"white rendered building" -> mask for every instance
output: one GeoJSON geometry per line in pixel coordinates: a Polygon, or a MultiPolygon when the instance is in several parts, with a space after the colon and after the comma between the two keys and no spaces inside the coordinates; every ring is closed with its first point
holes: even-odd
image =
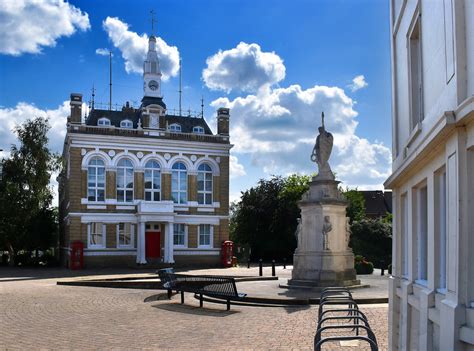
{"type": "Polygon", "coordinates": [[[393,190],[393,275],[390,281],[389,344],[391,350],[474,350],[474,0],[391,0],[392,95],[393,171],[384,186],[393,190]]]}

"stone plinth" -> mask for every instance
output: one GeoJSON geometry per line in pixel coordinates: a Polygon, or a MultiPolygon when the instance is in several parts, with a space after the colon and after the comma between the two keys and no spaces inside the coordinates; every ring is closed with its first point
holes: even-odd
{"type": "Polygon", "coordinates": [[[354,255],[348,244],[350,235],[346,215],[347,202],[338,189],[339,182],[332,179],[315,177],[310,184],[310,189],[303,195],[303,199],[298,203],[301,210],[301,231],[297,248],[294,255],[292,277],[288,282],[289,286],[312,286],[316,287],[339,286],[351,286],[361,284],[356,278],[356,272],[354,268],[354,255]],[[326,243],[322,232],[326,232],[326,243]]]}

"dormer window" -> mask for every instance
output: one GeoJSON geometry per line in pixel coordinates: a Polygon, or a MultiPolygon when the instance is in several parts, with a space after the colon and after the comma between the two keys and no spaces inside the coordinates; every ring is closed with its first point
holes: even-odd
{"type": "Polygon", "coordinates": [[[202,134],[204,134],[204,128],[200,126],[196,126],[194,127],[193,128],[193,133],[202,134]]]}
{"type": "Polygon", "coordinates": [[[99,119],[97,123],[98,126],[110,126],[111,124],[110,120],[108,118],[104,117],[103,117],[99,119]]]}
{"type": "Polygon", "coordinates": [[[169,131],[172,132],[181,132],[181,125],[174,123],[176,124],[171,124],[169,127],[169,131]]]}
{"type": "Polygon", "coordinates": [[[131,120],[126,119],[121,121],[120,126],[122,128],[133,128],[133,124],[131,120]]]}

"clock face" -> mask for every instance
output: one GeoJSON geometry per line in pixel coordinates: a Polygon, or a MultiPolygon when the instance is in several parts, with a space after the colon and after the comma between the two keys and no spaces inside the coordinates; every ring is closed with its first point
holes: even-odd
{"type": "Polygon", "coordinates": [[[158,82],[154,80],[152,80],[148,83],[148,87],[152,90],[154,91],[158,89],[158,82]]]}

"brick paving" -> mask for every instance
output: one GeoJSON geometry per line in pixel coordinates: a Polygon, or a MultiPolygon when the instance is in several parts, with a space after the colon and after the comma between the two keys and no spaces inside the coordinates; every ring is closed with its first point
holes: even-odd
{"type": "MultiPolygon", "coordinates": [[[[46,277],[40,279],[0,278],[0,349],[104,349],[235,350],[312,350],[316,323],[317,307],[267,307],[233,306],[228,313],[223,305],[205,303],[203,309],[198,308],[198,302],[190,295],[186,296],[185,305],[180,305],[178,295],[170,301],[152,299],[161,291],[61,286],[55,285],[58,279],[46,277]]],[[[387,321],[388,305],[361,305],[379,341],[380,350],[387,350],[387,321]]],[[[348,349],[338,347],[325,349],[348,349]]],[[[22,275],[20,270],[17,276],[22,275]]]]}

